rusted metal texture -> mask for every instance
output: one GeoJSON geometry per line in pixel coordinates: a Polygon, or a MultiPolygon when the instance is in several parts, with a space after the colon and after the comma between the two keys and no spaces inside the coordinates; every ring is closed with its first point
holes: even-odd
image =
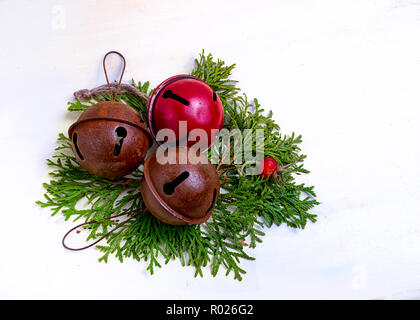
{"type": "Polygon", "coordinates": [[[142,162],[148,150],[152,143],[151,137],[146,125],[144,124],[139,115],[134,109],[123,103],[112,101],[104,101],[96,104],[88,108],[70,128],[68,132],[71,139],[74,153],[79,164],[88,171],[95,175],[106,178],[115,178],[123,176],[135,170],[142,162]]]}
{"type": "Polygon", "coordinates": [[[215,168],[204,155],[200,155],[202,161],[207,161],[207,163],[192,163],[188,160],[186,164],[181,164],[180,159],[187,159],[186,155],[192,149],[185,147],[176,147],[176,163],[172,164],[160,164],[157,160],[156,154],[150,155],[146,160],[144,166],[144,178],[141,184],[141,192],[145,203],[149,211],[160,220],[170,225],[200,224],[208,220],[212,214],[212,209],[217,200],[220,189],[220,183],[218,174],[215,168]]]}

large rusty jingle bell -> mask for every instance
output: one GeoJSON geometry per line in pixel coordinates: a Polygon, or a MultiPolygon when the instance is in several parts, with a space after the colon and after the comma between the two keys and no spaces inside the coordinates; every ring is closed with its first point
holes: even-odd
{"type": "Polygon", "coordinates": [[[144,178],[141,184],[141,191],[144,202],[149,211],[157,218],[165,223],[173,225],[200,224],[208,220],[212,214],[212,209],[217,199],[220,189],[220,183],[219,176],[215,168],[203,154],[199,155],[204,163],[191,163],[189,159],[184,165],[179,159],[188,159],[187,155],[191,148],[183,147],[176,147],[176,163],[172,164],[160,164],[157,159],[156,153],[149,156],[146,160],[144,166],[144,178]]]}
{"type": "MultiPolygon", "coordinates": [[[[119,86],[117,90],[113,96],[110,88],[111,101],[100,102],[90,107],[82,113],[78,120],[68,129],[69,136],[72,141],[72,147],[78,163],[89,172],[95,175],[106,178],[114,178],[121,177],[134,171],[142,162],[151,144],[151,137],[146,126],[138,114],[134,109],[123,103],[115,101],[119,86]]],[[[120,55],[124,62],[124,66],[119,83],[120,85],[125,68],[125,59],[119,52],[111,51],[106,54],[103,61],[104,69],[109,88],[109,81],[105,66],[105,60],[109,53],[114,53],[120,55]]]]}

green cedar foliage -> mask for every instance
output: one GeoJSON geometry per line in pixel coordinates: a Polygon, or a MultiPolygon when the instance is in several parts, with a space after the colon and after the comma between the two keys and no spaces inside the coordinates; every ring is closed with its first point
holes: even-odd
{"type": "MultiPolygon", "coordinates": [[[[193,266],[197,275],[203,276],[203,269],[208,265],[214,277],[222,269],[228,274],[233,273],[234,279],[241,280],[245,271],[239,266],[241,259],[253,260],[249,248],[255,248],[264,235],[263,228],[284,223],[293,228],[304,228],[308,220],[314,222],[317,216],[308,212],[318,203],[313,188],[294,182],[294,174],[309,173],[303,166],[304,155],[300,153],[301,136],[280,134],[279,126],[273,121],[271,111],[266,115],[256,99],[250,102],[237,86],[237,81],[229,79],[235,65],[226,66],[222,60],[214,61],[211,54],[205,55],[203,51],[195,62],[195,67],[191,74],[205,80],[220,97],[225,109],[225,127],[229,129],[263,129],[265,133],[264,148],[265,156],[273,157],[284,170],[280,179],[264,179],[259,176],[243,175],[243,167],[233,164],[221,164],[218,168],[221,173],[222,191],[213,211],[213,218],[201,225],[172,226],[164,224],[147,212],[140,193],[141,167],[127,177],[111,180],[97,177],[84,170],[76,161],[71,148],[71,141],[60,132],[55,153],[49,161],[51,181],[44,184],[46,191],[44,200],[36,203],[52,210],[52,215],[60,213],[68,220],[93,223],[83,228],[88,230],[87,241],[97,239],[119,224],[118,220],[112,221],[109,217],[137,208],[141,213],[128,214],[132,219],[106,237],[101,245],[95,246],[103,253],[99,260],[106,262],[110,255],[115,255],[122,263],[124,258],[132,258],[145,261],[151,274],[164,263],[178,259],[183,266],[193,266]]],[[[134,108],[146,119],[147,108],[136,95],[120,94],[118,98],[134,108]]],[[[82,111],[98,101],[110,98],[104,95],[87,102],[75,101],[69,103],[68,111],[82,111]]],[[[139,90],[150,95],[149,82],[139,83],[132,82],[139,90]]],[[[227,152],[234,152],[227,147],[227,152]]]]}

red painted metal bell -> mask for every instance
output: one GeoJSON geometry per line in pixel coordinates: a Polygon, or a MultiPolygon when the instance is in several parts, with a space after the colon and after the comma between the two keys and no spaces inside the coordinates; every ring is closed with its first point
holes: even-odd
{"type": "Polygon", "coordinates": [[[212,209],[217,200],[220,189],[220,183],[219,176],[215,168],[202,153],[199,157],[202,159],[196,162],[187,158],[188,152],[193,149],[184,147],[174,149],[175,151],[176,159],[175,163],[160,164],[156,153],[149,156],[146,160],[144,166],[144,178],[141,184],[141,191],[144,202],[149,211],[157,218],[165,223],[173,225],[200,224],[208,220],[212,214],[212,209]],[[188,160],[183,162],[180,159],[188,160]]]}
{"type": "Polygon", "coordinates": [[[148,150],[152,143],[151,137],[139,114],[134,109],[123,103],[112,101],[100,102],[90,107],[82,113],[78,120],[68,129],[69,136],[72,141],[72,147],[78,163],[89,172],[100,177],[111,178],[115,178],[123,176],[132,172],[141,164],[148,150]]]}
{"type": "MultiPolygon", "coordinates": [[[[207,83],[196,77],[189,75],[177,75],[166,80],[159,85],[154,92],[150,100],[148,110],[148,118],[150,130],[156,141],[156,133],[162,129],[170,129],[174,131],[176,135],[176,140],[169,139],[168,142],[180,142],[187,138],[192,129],[202,129],[206,132],[208,139],[202,144],[208,148],[214,142],[215,134],[211,133],[212,129],[222,130],[224,120],[224,112],[223,105],[218,96],[207,83]],[[182,137],[179,130],[180,121],[186,121],[188,130],[182,137]]],[[[190,146],[194,145],[197,141],[188,141],[186,145],[190,146]]],[[[157,141],[161,145],[164,141],[157,141]]]]}

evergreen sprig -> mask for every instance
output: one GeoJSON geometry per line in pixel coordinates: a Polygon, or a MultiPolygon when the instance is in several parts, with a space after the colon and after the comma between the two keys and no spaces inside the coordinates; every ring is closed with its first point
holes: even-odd
{"type": "MultiPolygon", "coordinates": [[[[270,112],[266,115],[256,99],[249,101],[237,86],[237,81],[229,79],[235,64],[228,66],[221,60],[214,61],[212,54],[206,55],[203,51],[195,62],[196,66],[191,74],[205,80],[218,94],[225,108],[225,128],[242,130],[248,129],[264,129],[264,154],[273,158],[284,168],[280,182],[242,173],[243,168],[234,164],[223,164],[219,165],[223,191],[214,208],[212,219],[201,225],[172,226],[162,223],[148,212],[142,200],[139,186],[142,172],[139,168],[128,177],[110,180],[94,176],[83,169],[76,161],[71,148],[71,141],[60,132],[55,154],[47,161],[51,169],[51,181],[43,184],[46,190],[45,200],[36,202],[52,210],[52,215],[61,212],[65,218],[90,222],[87,241],[106,235],[110,229],[119,225],[120,221],[109,218],[129,210],[138,209],[138,212],[128,214],[129,221],[107,236],[104,244],[96,246],[103,254],[98,260],[107,262],[110,255],[115,255],[122,263],[125,258],[147,261],[147,269],[151,274],[164,263],[177,259],[184,266],[194,266],[196,275],[203,276],[203,268],[209,265],[214,277],[223,266],[227,275],[232,272],[235,279],[241,280],[245,271],[239,266],[241,259],[254,260],[246,248],[255,248],[264,235],[263,228],[284,223],[293,228],[304,228],[308,221],[316,222],[316,216],[308,211],[318,204],[313,188],[295,182],[294,174],[309,173],[303,166],[304,155],[300,153],[301,136],[281,134],[279,126],[275,123],[270,112]]],[[[137,96],[127,93],[117,97],[137,110],[147,122],[147,108],[137,96]]],[[[98,101],[110,99],[106,94],[85,102],[77,100],[69,103],[68,111],[82,111],[98,101]]],[[[131,82],[144,94],[152,94],[149,82],[139,83],[131,82]]],[[[233,150],[226,149],[232,154],[233,150]]]]}

